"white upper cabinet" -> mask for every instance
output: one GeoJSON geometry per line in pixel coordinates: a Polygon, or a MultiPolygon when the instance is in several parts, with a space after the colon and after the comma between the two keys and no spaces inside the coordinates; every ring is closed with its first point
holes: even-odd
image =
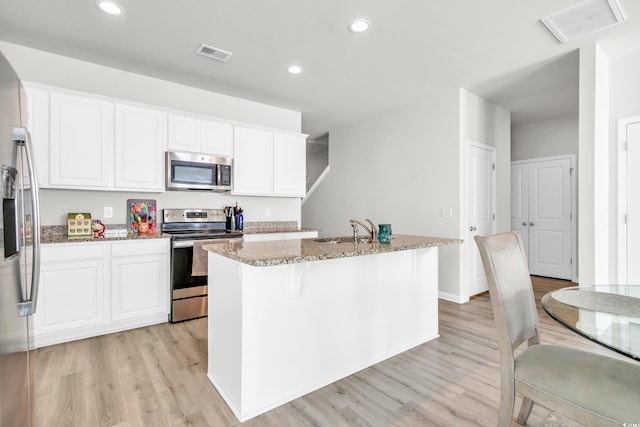
{"type": "Polygon", "coordinates": [[[203,153],[229,156],[233,156],[233,126],[227,123],[211,121],[204,121],[202,124],[202,138],[201,149],[203,153]]]}
{"type": "Polygon", "coordinates": [[[298,135],[275,133],[274,138],[273,161],[274,165],[273,190],[275,196],[304,197],[306,192],[306,139],[304,135],[298,135]]]}
{"type": "Polygon", "coordinates": [[[234,134],[233,190],[233,195],[273,195],[273,132],[249,128],[235,127],[234,134]]]}
{"type": "Polygon", "coordinates": [[[120,188],[159,191],[164,191],[164,180],[163,155],[166,145],[166,134],[167,124],[166,113],[157,110],[124,104],[116,104],[115,111],[115,187],[120,188]]]}
{"type": "Polygon", "coordinates": [[[110,186],[114,127],[114,107],[112,103],[100,99],[53,92],[50,95],[50,184],[62,186],[68,188],[87,188],[106,189],[110,186]]]}
{"type": "Polygon", "coordinates": [[[288,134],[241,127],[235,127],[234,140],[234,195],[254,195],[296,197],[304,197],[306,185],[306,154],[305,135],[288,134]]]}
{"type": "Polygon", "coordinates": [[[31,136],[31,140],[34,151],[37,174],[40,186],[47,186],[49,183],[49,149],[50,145],[49,130],[49,112],[50,108],[49,103],[49,91],[36,87],[25,85],[28,109],[27,128],[31,136]]]}
{"type": "Polygon", "coordinates": [[[233,194],[284,197],[304,197],[306,186],[306,135],[278,131],[248,126],[234,126],[233,122],[95,95],[31,83],[25,83],[28,107],[27,127],[32,135],[40,187],[90,190],[164,192],[165,151],[182,151],[233,157],[233,194]]]}
{"type": "Polygon", "coordinates": [[[182,151],[229,156],[233,156],[233,126],[227,123],[201,119],[182,115],[170,114],[168,128],[168,149],[172,151],[182,151]]]}

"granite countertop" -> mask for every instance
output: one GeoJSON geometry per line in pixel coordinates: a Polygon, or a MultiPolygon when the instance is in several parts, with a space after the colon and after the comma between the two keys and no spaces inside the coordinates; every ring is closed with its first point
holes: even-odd
{"type": "Polygon", "coordinates": [[[407,250],[461,244],[463,240],[446,238],[405,235],[393,235],[391,243],[389,244],[344,241],[336,244],[335,239],[330,238],[316,239],[312,238],[258,242],[234,242],[230,241],[205,245],[203,248],[209,251],[252,266],[270,266],[350,257],[407,250]]]}
{"type": "Polygon", "coordinates": [[[245,222],[244,225],[243,234],[265,234],[272,233],[295,232],[320,231],[318,229],[310,228],[298,228],[298,224],[297,221],[267,221],[265,222],[245,222]]]}
{"type": "MultiPolygon", "coordinates": [[[[127,233],[128,228],[126,224],[106,224],[106,233],[104,237],[100,238],[95,238],[91,236],[79,238],[69,238],[67,234],[67,226],[63,225],[41,226],[42,233],[41,242],[46,243],[91,242],[123,240],[153,239],[162,238],[171,238],[171,235],[158,231],[154,234],[140,235],[136,233],[127,233]]],[[[297,221],[272,221],[270,222],[251,222],[245,223],[245,228],[242,234],[263,234],[274,233],[295,232],[318,231],[317,229],[309,228],[298,228],[297,221]]]]}
{"type": "Polygon", "coordinates": [[[126,225],[117,225],[107,225],[105,237],[99,238],[94,238],[93,236],[69,238],[67,234],[67,226],[41,226],[41,243],[45,244],[58,243],[96,242],[100,242],[122,240],[138,240],[164,238],[172,237],[159,231],[153,234],[140,235],[136,233],[127,233],[126,225]]]}

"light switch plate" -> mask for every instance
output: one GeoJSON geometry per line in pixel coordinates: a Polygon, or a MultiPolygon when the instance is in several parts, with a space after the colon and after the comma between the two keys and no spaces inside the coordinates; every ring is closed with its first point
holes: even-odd
{"type": "Polygon", "coordinates": [[[452,208],[442,208],[441,211],[441,217],[444,219],[452,219],[453,217],[452,208]]]}
{"type": "Polygon", "coordinates": [[[104,207],[104,218],[112,218],[113,216],[113,208],[111,207],[104,207]]]}

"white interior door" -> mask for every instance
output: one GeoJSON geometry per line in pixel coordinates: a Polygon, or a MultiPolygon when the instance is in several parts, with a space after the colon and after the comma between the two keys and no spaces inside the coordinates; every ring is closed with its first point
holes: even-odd
{"type": "Polygon", "coordinates": [[[562,159],[531,164],[529,176],[529,266],[532,274],[570,280],[571,276],[571,216],[571,163],[569,159],[562,159]]]}
{"type": "Polygon", "coordinates": [[[495,148],[471,142],[468,146],[468,220],[469,227],[467,236],[469,268],[468,295],[471,296],[488,290],[487,282],[479,252],[472,236],[477,235],[495,234],[495,153],[495,148]]]}
{"type": "Polygon", "coordinates": [[[530,274],[570,280],[572,276],[573,231],[572,220],[572,158],[560,158],[536,161],[512,163],[512,229],[522,235],[528,257],[530,274]]]}
{"type": "Polygon", "coordinates": [[[528,250],[528,228],[529,216],[528,212],[529,208],[528,189],[528,165],[524,164],[512,164],[511,169],[511,230],[516,231],[522,238],[526,253],[528,250]]]}
{"type": "Polygon", "coordinates": [[[626,283],[633,284],[640,284],[640,247],[640,122],[630,123],[626,126],[626,216],[626,256],[624,261],[626,265],[626,283]]]}

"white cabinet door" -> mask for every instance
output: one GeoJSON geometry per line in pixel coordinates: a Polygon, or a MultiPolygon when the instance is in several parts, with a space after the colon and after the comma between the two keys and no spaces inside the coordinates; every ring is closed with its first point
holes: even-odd
{"type": "Polygon", "coordinates": [[[170,114],[168,124],[168,149],[174,151],[182,151],[229,156],[233,156],[233,126],[227,123],[201,119],[180,115],[170,114]]]}
{"type": "Polygon", "coordinates": [[[28,111],[27,128],[31,136],[31,140],[34,151],[37,175],[40,187],[47,187],[49,183],[49,149],[50,145],[49,130],[49,113],[50,109],[49,100],[49,91],[38,87],[25,84],[25,89],[27,96],[27,105],[28,111]]]}
{"type": "Polygon", "coordinates": [[[114,113],[113,104],[100,99],[53,92],[50,96],[50,185],[71,188],[108,188],[111,182],[112,151],[114,134],[114,113]]]}
{"type": "Polygon", "coordinates": [[[174,151],[200,152],[201,148],[201,125],[199,120],[191,117],[170,114],[168,118],[168,149],[174,151]]]}
{"type": "Polygon", "coordinates": [[[233,126],[227,123],[211,121],[203,121],[201,129],[201,151],[202,153],[226,156],[233,156],[233,126]]]}
{"type": "Polygon", "coordinates": [[[112,249],[111,271],[112,283],[111,315],[113,321],[118,321],[156,314],[167,315],[169,310],[169,255],[168,239],[155,239],[139,241],[114,242],[112,249]]]}
{"type": "Polygon", "coordinates": [[[306,137],[303,135],[295,135],[275,133],[274,138],[273,160],[274,164],[273,168],[274,180],[274,195],[278,196],[299,197],[304,197],[306,190],[306,137]]]}
{"type": "Polygon", "coordinates": [[[164,184],[163,154],[166,146],[166,114],[157,110],[122,104],[117,104],[115,108],[115,186],[117,190],[164,191],[164,184]]]}
{"type": "MultiPolygon", "coordinates": [[[[83,329],[99,326],[104,322],[105,279],[104,262],[104,245],[100,243],[93,243],[89,246],[80,244],[43,245],[39,294],[37,308],[34,317],[34,334],[36,346],[49,344],[53,334],[68,337],[84,337],[83,329]]],[[[69,340],[66,338],[55,338],[54,342],[69,340]]]]}
{"type": "Polygon", "coordinates": [[[273,133],[268,131],[238,127],[234,128],[234,155],[233,178],[233,194],[238,195],[273,195],[273,133]]]}

